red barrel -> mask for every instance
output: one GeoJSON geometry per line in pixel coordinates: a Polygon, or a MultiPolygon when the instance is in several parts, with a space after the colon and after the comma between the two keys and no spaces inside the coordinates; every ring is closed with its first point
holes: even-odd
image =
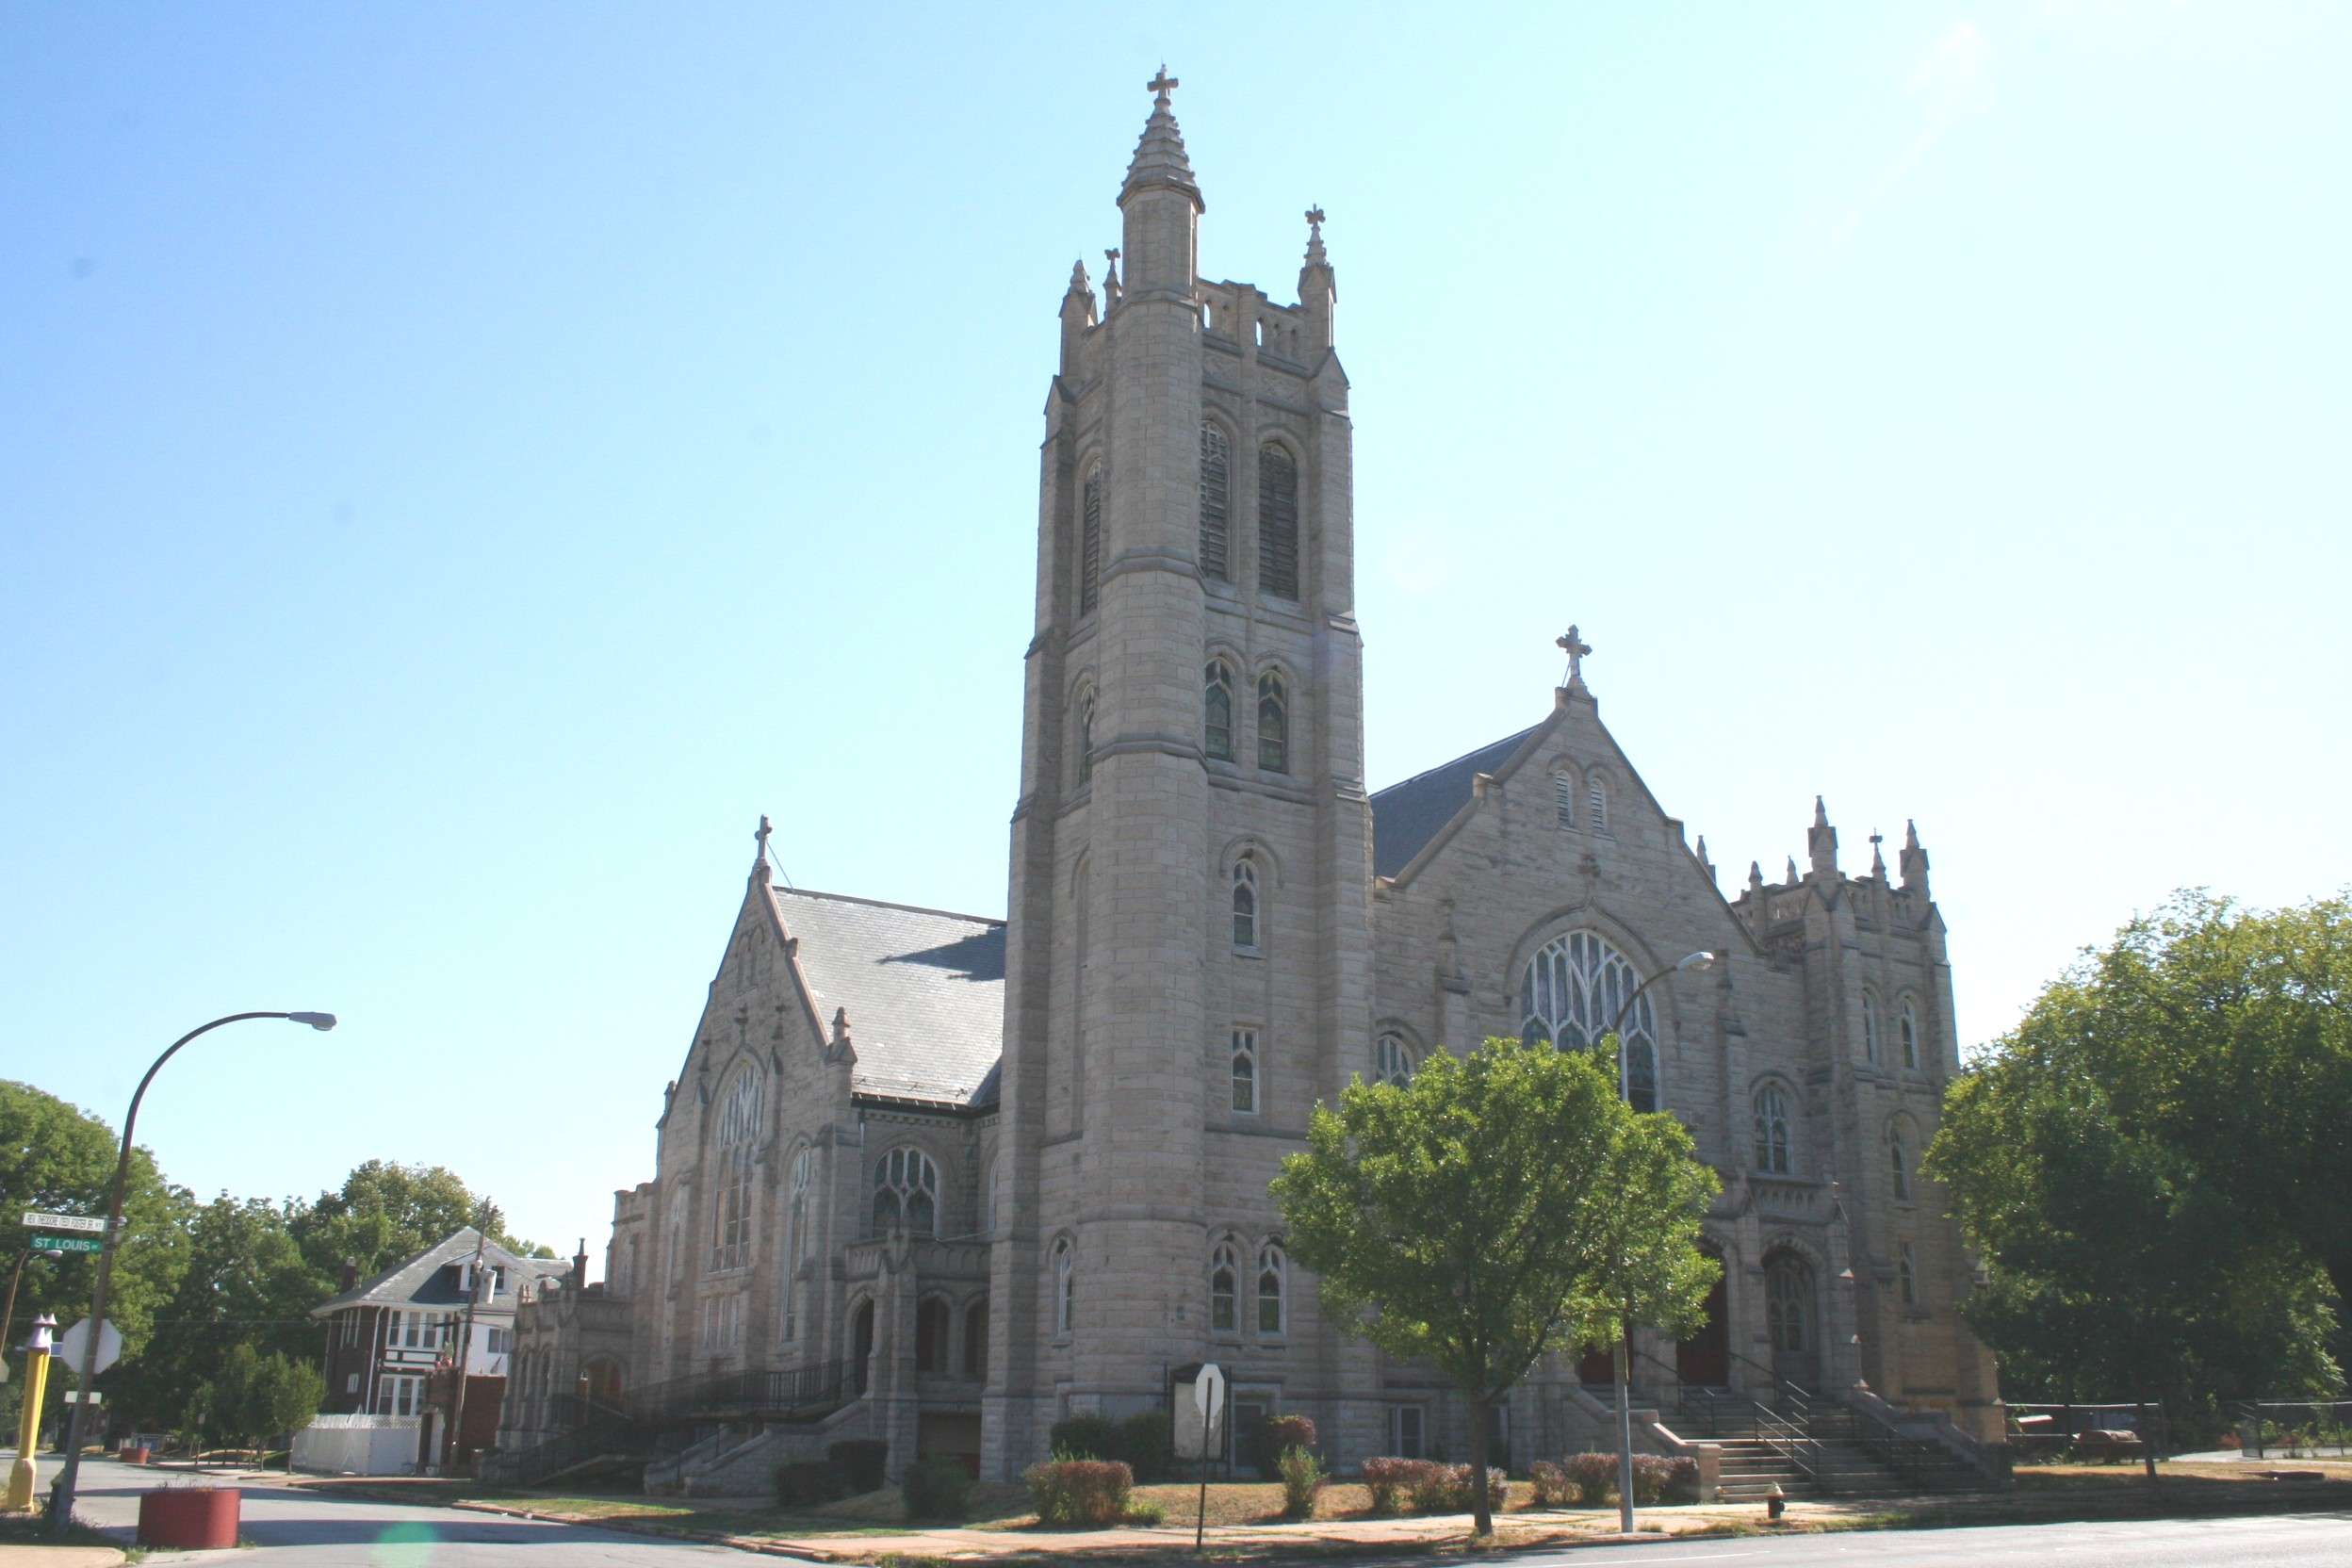
{"type": "Polygon", "coordinates": [[[229,1549],[238,1545],[241,1491],[231,1488],[172,1488],[143,1493],[140,1501],[138,1542],[142,1546],[197,1549],[229,1549]]]}
{"type": "Polygon", "coordinates": [[[136,1446],[126,1443],[119,1449],[119,1457],[122,1462],[145,1465],[151,1462],[151,1450],[145,1446],[136,1446]]]}

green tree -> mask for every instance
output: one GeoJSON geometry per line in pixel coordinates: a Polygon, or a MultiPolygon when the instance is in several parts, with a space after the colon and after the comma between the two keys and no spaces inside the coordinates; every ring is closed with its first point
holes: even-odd
{"type": "Polygon", "coordinates": [[[352,1169],[338,1191],[324,1194],[289,1220],[292,1235],[310,1265],[330,1279],[337,1279],[344,1260],[352,1260],[362,1280],[390,1268],[466,1225],[478,1226],[494,1241],[517,1250],[531,1250],[505,1233],[502,1212],[488,1197],[473,1193],[456,1174],[443,1167],[407,1166],[371,1159],[352,1169]]]}
{"type": "Polygon", "coordinates": [[[324,1347],[323,1327],[309,1313],[334,1293],[336,1278],[312,1265],[294,1239],[291,1226],[302,1216],[302,1206],[292,1200],[237,1200],[224,1193],[193,1213],[188,1224],[186,1266],[143,1350],[126,1364],[115,1386],[115,1399],[123,1413],[140,1421],[170,1422],[185,1402],[188,1391],[240,1344],[304,1364],[318,1360],[324,1347]]]}
{"type": "MultiPolygon", "coordinates": [[[[13,1223],[17,1213],[29,1209],[105,1217],[120,1148],[117,1134],[105,1121],[23,1082],[0,1080],[0,1202],[4,1202],[9,1246],[0,1266],[10,1270],[33,1234],[13,1223]]],[[[165,1183],[150,1152],[134,1147],[126,1182],[123,1213],[125,1227],[111,1288],[108,1315],[124,1336],[126,1351],[144,1344],[159,1304],[171,1295],[187,1262],[184,1220],[193,1204],[189,1193],[165,1183]]],[[[62,1327],[87,1315],[94,1283],[95,1255],[71,1254],[31,1264],[24,1269],[8,1345],[21,1344],[24,1326],[41,1311],[55,1314],[62,1327]]]]}
{"type": "MultiPolygon", "coordinates": [[[[1466,1059],[1437,1052],[1404,1087],[1350,1083],[1335,1109],[1318,1105],[1310,1122],[1307,1152],[1287,1156],[1274,1184],[1293,1256],[1318,1274],[1325,1308],[1394,1358],[1425,1357],[1455,1381],[1471,1406],[1472,1461],[1481,1477],[1488,1463],[1488,1411],[1544,1353],[1607,1341],[1625,1314],[1679,1320],[1698,1309],[1713,1275],[1690,1246],[1714,1177],[1690,1160],[1689,1137],[1669,1117],[1637,1115],[1619,1099],[1613,1071],[1592,1054],[1493,1037],[1466,1059]],[[1690,1264],[1674,1257],[1676,1245],[1694,1253],[1690,1264]]],[[[1491,1532],[1491,1506],[1484,1486],[1474,1486],[1476,1529],[1491,1532]]]]}
{"type": "MultiPolygon", "coordinates": [[[[2193,895],[2166,916],[2128,926],[2115,943],[2048,988],[2016,1030],[1952,1086],[1927,1172],[1950,1185],[1963,1229],[1985,1261],[1986,1280],[1960,1310],[2001,1358],[2010,1391],[2053,1398],[2158,1400],[2179,1417],[2218,1396],[2325,1393],[2340,1380],[2326,1347],[2336,1321],[2324,1254],[2245,1191],[2213,1147],[2183,1126],[2197,1062],[2221,1054],[2214,1042],[2244,1033],[2214,1018],[2245,1004],[2248,988],[2220,984],[2209,951],[2186,965],[2171,951],[2191,932],[2214,948],[2237,945],[2212,926],[2224,908],[2193,895]]],[[[2259,1119],[2262,1094],[2248,1092],[2224,1114],[2259,1119]]],[[[2299,1109],[2283,1112],[2284,1138],[2298,1137],[2299,1109]]]]}

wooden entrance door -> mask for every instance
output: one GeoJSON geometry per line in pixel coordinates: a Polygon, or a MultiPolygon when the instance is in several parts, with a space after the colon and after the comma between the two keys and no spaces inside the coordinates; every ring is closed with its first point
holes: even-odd
{"type": "Polygon", "coordinates": [[[1683,1382],[1721,1388],[1729,1385],[1729,1341],[1726,1279],[1719,1277],[1705,1301],[1706,1323],[1692,1336],[1676,1344],[1676,1368],[1683,1382]]]}

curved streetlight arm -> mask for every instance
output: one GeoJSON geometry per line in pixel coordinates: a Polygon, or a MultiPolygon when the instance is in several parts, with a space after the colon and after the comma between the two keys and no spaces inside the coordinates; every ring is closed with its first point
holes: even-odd
{"type": "Polygon", "coordinates": [[[1629,1102],[1629,1060],[1620,1032],[1621,1026],[1643,993],[1654,985],[1673,974],[1686,971],[1707,969],[1716,961],[1717,955],[1711,951],[1702,950],[1687,956],[1669,968],[1661,971],[1642,982],[1620,1007],[1607,1033],[1617,1038],[1621,1083],[1621,1097],[1629,1102]]]}
{"type": "Polygon", "coordinates": [[[334,1027],[335,1021],[332,1014],[279,1011],[252,1011],[220,1017],[184,1035],[155,1060],[139,1083],[126,1112],[100,1253],[88,1334],[76,1370],[75,1398],[68,1413],[64,1465],[53,1494],[48,1524],[50,1535],[61,1535],[70,1524],[80,1462],[80,1433],[102,1334],[123,1202],[136,1119],[145,1093],[161,1068],[185,1046],[205,1033],[233,1022],[257,1019],[283,1019],[302,1021],[322,1031],[334,1027]]]}

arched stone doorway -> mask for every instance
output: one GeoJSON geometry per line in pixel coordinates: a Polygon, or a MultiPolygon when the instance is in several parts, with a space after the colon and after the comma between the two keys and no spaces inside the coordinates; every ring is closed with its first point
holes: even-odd
{"type": "Polygon", "coordinates": [[[1809,1390],[1818,1385],[1820,1362],[1820,1324],[1813,1272],[1803,1258],[1785,1250],[1768,1256],[1765,1265],[1766,1322],[1775,1380],[1809,1390]]]}
{"type": "MultiPolygon", "coordinates": [[[[1685,1383],[1719,1388],[1729,1386],[1730,1352],[1726,1271],[1719,1276],[1705,1300],[1706,1323],[1690,1337],[1677,1342],[1675,1357],[1678,1375],[1685,1383]]],[[[1701,1250],[1721,1265],[1722,1253],[1713,1246],[1703,1246],[1701,1250]]]]}

